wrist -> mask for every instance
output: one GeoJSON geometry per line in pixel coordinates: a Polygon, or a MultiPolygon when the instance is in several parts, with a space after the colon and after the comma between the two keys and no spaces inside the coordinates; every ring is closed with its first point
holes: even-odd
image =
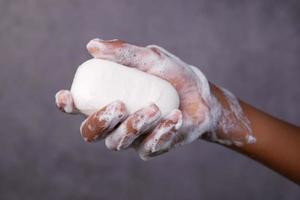
{"type": "Polygon", "coordinates": [[[220,113],[216,122],[214,130],[210,134],[210,140],[221,144],[230,145],[241,146],[245,144],[254,143],[256,139],[254,138],[252,133],[251,124],[247,117],[244,113],[242,108],[240,105],[240,101],[230,92],[209,82],[212,95],[214,96],[216,100],[219,104],[220,113]]]}

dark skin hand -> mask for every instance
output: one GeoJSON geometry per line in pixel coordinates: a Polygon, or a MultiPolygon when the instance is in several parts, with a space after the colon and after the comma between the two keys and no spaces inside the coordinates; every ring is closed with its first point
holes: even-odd
{"type": "MultiPolygon", "coordinates": [[[[285,176],[296,183],[300,184],[300,128],[273,117],[240,100],[238,102],[243,114],[250,121],[251,135],[245,127],[245,123],[236,116],[223,90],[212,83],[208,83],[210,88],[210,96],[214,97],[222,108],[221,112],[228,111],[226,117],[222,116],[218,118],[222,125],[216,125],[212,135],[212,127],[206,128],[202,126],[209,117],[208,113],[213,109],[212,104],[208,102],[198,81],[201,77],[188,65],[168,52],[156,46],[139,47],[119,40],[113,40],[105,41],[96,39],[90,42],[87,47],[91,55],[96,58],[105,59],[152,74],[168,81],[173,85],[179,95],[180,101],[179,109],[176,109],[162,119],[158,108],[155,104],[151,104],[129,115],[126,109],[126,105],[120,101],[116,101],[102,108],[97,112],[89,116],[81,125],[81,134],[85,140],[89,142],[104,139],[108,148],[114,150],[122,150],[133,147],[137,150],[142,159],[147,159],[162,154],[175,147],[187,144],[197,139],[204,139],[218,143],[252,158],[285,176]],[[106,113],[113,114],[111,121],[99,120],[106,113]],[[255,138],[254,142],[249,142],[249,136],[255,138]],[[229,130],[224,124],[231,125],[229,130]]],[[[62,90],[56,94],[56,103],[59,109],[68,113],[78,113],[70,91],[62,90]]]]}

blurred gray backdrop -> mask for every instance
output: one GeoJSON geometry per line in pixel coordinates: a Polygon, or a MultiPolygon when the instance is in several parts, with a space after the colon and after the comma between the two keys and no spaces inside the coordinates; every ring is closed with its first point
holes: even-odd
{"type": "Polygon", "coordinates": [[[298,186],[263,166],[243,156],[217,145],[199,141],[176,150],[148,162],[141,161],[133,150],[119,153],[108,151],[102,142],[91,144],[84,143],[79,134],[80,116],[70,116],[62,114],[55,108],[54,99],[55,92],[62,88],[69,88],[75,71],[78,65],[90,57],[85,50],[86,43],[91,39],[97,37],[105,39],[119,38],[138,45],[159,44],[189,63],[201,68],[212,81],[227,88],[246,101],[276,116],[296,124],[300,125],[300,54],[300,1],[233,0],[229,1],[219,0],[118,0],[0,0],[0,122],[1,126],[0,145],[0,200],[20,199],[25,200],[41,199],[45,200],[62,199],[137,199],[141,200],[176,199],[229,199],[268,199],[272,200],[300,199],[300,190],[298,186]]]}

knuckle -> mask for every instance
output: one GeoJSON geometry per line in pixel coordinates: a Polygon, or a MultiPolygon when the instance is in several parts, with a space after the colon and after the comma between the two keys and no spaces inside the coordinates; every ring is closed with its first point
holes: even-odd
{"type": "Polygon", "coordinates": [[[113,145],[113,143],[111,141],[110,137],[106,137],[105,142],[105,146],[108,148],[106,149],[113,150],[115,149],[115,145],[113,145]]]}

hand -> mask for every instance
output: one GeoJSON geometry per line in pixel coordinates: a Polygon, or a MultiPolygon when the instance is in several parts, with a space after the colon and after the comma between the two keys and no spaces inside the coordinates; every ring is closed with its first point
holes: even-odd
{"type": "MultiPolygon", "coordinates": [[[[81,134],[86,141],[93,141],[105,138],[105,144],[109,149],[118,150],[126,149],[133,146],[138,152],[142,159],[146,159],[164,153],[175,147],[192,142],[205,134],[205,138],[220,143],[240,145],[254,141],[248,121],[244,116],[237,100],[231,93],[223,89],[217,88],[209,83],[201,71],[197,68],[187,64],[175,56],[158,46],[152,45],[145,47],[138,47],[119,40],[113,40],[105,41],[98,39],[93,39],[86,45],[89,52],[93,57],[98,58],[105,59],[152,74],[168,81],[174,86],[178,93],[180,100],[180,105],[179,109],[175,109],[166,116],[162,118],[158,107],[154,104],[145,107],[128,116],[125,104],[119,101],[113,102],[88,117],[81,125],[81,134]],[[232,129],[245,131],[235,131],[240,134],[230,134],[232,129]],[[214,91],[220,95],[213,94],[211,87],[214,91]],[[222,96],[218,98],[215,96],[222,96]]],[[[56,94],[56,101],[58,108],[66,112],[71,113],[76,112],[71,93],[65,89],[56,94]]]]}

